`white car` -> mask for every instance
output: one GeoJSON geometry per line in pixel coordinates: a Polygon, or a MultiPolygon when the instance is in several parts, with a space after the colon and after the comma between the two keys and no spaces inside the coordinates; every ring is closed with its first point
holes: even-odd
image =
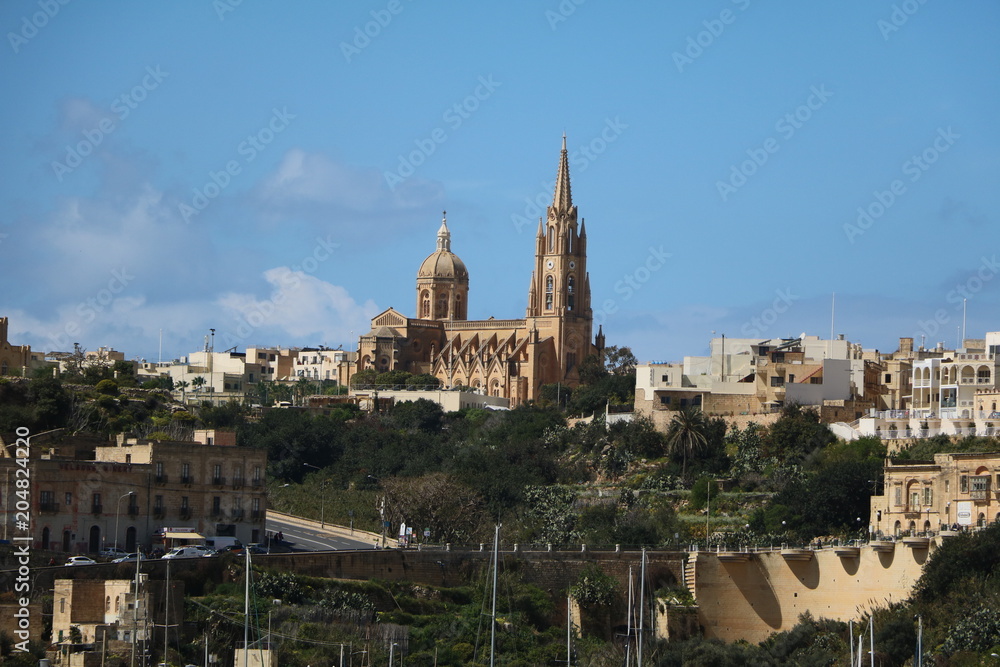
{"type": "Polygon", "coordinates": [[[161,558],[166,559],[174,559],[197,558],[216,555],[214,551],[206,547],[199,545],[174,547],[161,558]]]}
{"type": "Polygon", "coordinates": [[[135,562],[136,560],[140,560],[145,561],[148,557],[140,552],[135,553],[127,554],[119,558],[114,559],[111,563],[120,563],[135,562]]]}
{"type": "Polygon", "coordinates": [[[91,565],[96,564],[96,561],[86,556],[74,556],[69,558],[65,565],[68,566],[72,566],[91,565]]]}
{"type": "Polygon", "coordinates": [[[119,558],[128,555],[128,552],[120,548],[116,547],[108,547],[100,552],[100,557],[115,558],[119,558]]]}

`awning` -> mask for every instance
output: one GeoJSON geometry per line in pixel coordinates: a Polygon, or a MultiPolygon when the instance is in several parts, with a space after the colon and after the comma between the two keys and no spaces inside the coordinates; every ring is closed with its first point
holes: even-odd
{"type": "Polygon", "coordinates": [[[181,532],[167,531],[162,535],[167,539],[196,539],[201,540],[205,539],[204,536],[195,532],[181,532]]]}

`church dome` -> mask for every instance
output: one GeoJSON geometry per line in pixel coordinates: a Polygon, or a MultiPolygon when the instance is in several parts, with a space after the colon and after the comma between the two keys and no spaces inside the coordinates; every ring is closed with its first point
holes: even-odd
{"type": "Polygon", "coordinates": [[[450,232],[444,219],[437,235],[437,250],[425,259],[418,270],[417,278],[439,278],[467,282],[469,278],[468,271],[463,261],[450,250],[450,232]]]}

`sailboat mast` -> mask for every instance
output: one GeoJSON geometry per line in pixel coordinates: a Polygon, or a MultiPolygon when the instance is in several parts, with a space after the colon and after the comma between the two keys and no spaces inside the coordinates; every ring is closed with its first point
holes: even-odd
{"type": "Polygon", "coordinates": [[[169,596],[170,574],[170,562],[169,559],[166,568],[166,577],[164,597],[165,601],[164,614],[164,643],[163,664],[168,665],[167,658],[169,630],[169,596]]]}
{"type": "Polygon", "coordinates": [[[491,639],[490,662],[491,667],[495,666],[495,647],[496,625],[496,608],[497,586],[498,558],[498,545],[500,524],[495,527],[494,553],[493,556],[493,583],[492,600],[491,623],[491,639]]]}
{"type": "Polygon", "coordinates": [[[243,663],[243,667],[248,667],[248,648],[249,626],[250,572],[250,550],[248,547],[245,551],[246,558],[245,573],[245,595],[244,618],[244,640],[243,663]]]}
{"type": "Polygon", "coordinates": [[[644,587],[646,575],[646,559],[645,548],[643,547],[642,552],[640,574],[639,616],[638,641],[637,656],[639,666],[643,665],[643,643],[644,621],[644,587]]]}

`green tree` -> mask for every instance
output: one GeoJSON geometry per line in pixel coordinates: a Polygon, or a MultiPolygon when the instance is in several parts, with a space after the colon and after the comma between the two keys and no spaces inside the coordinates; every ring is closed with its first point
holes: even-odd
{"type": "Polygon", "coordinates": [[[667,435],[667,445],[674,456],[680,454],[682,458],[682,476],[686,476],[686,466],[688,456],[693,456],[707,446],[707,437],[706,433],[708,426],[704,413],[698,407],[687,407],[675,414],[668,428],[667,435]]]}

